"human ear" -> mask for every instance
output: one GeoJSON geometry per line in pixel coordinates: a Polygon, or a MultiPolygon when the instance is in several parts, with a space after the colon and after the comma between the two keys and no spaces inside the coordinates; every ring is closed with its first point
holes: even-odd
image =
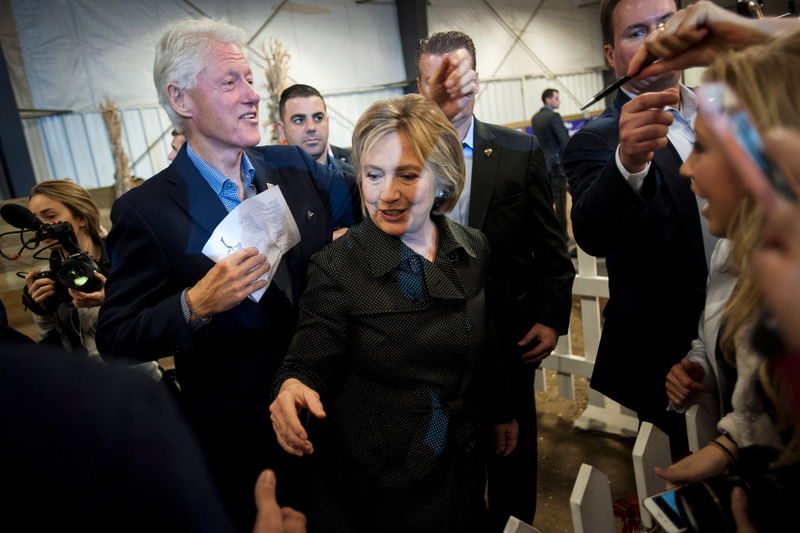
{"type": "Polygon", "coordinates": [[[606,60],[610,67],[615,68],[614,51],[614,47],[608,43],[603,46],[603,53],[606,60]]]}
{"type": "Polygon", "coordinates": [[[191,99],[186,89],[182,89],[173,83],[169,83],[165,89],[171,106],[178,115],[184,118],[191,118],[191,99]]]}

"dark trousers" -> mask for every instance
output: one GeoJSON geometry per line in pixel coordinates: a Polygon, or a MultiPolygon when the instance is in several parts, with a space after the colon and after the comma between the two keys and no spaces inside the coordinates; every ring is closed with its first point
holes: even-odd
{"type": "Polygon", "coordinates": [[[538,365],[519,365],[510,370],[511,396],[520,433],[517,448],[508,456],[502,457],[489,450],[489,457],[487,463],[488,489],[488,500],[491,523],[491,533],[501,533],[510,515],[532,525],[536,509],[537,477],[537,424],[535,398],[533,389],[534,373],[538,365]]]}
{"type": "Polygon", "coordinates": [[[555,213],[566,235],[567,227],[566,201],[567,187],[567,182],[565,174],[561,171],[549,172],[551,188],[553,195],[555,213]]]}
{"type": "Polygon", "coordinates": [[[670,449],[673,461],[679,460],[689,454],[687,430],[686,426],[685,415],[681,413],[677,413],[673,411],[667,411],[662,405],[651,409],[642,409],[637,413],[640,423],[646,421],[651,423],[657,427],[669,437],[670,445],[670,449]]]}
{"type": "Polygon", "coordinates": [[[204,417],[202,411],[192,410],[190,405],[188,410],[194,431],[202,448],[218,494],[237,530],[244,532],[252,531],[256,513],[254,494],[255,482],[263,469],[270,468],[275,471],[277,479],[277,498],[281,506],[288,505],[300,510],[304,507],[298,499],[304,481],[298,473],[304,464],[301,458],[293,457],[280,448],[271,427],[267,408],[248,414],[244,408],[238,417],[233,414],[215,416],[206,412],[204,417]]]}

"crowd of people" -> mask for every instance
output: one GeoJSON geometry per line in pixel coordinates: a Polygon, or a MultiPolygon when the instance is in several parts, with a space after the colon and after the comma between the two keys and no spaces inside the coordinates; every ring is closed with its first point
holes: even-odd
{"type": "MultiPolygon", "coordinates": [[[[685,484],[731,471],[759,475],[797,464],[800,457],[800,207],[793,200],[768,194],[767,176],[778,171],[799,196],[800,32],[796,19],[746,19],[704,1],[678,12],[673,0],[602,0],[600,8],[604,56],[617,75],[630,75],[608,109],[569,139],[558,114],[559,91],[545,91],[532,136],[476,119],[473,108],[480,86],[475,45],[462,31],[438,32],[417,44],[418,94],[375,103],[357,120],[351,151],[329,145],[326,102],[314,87],[294,84],[281,95],[278,128],[286,145],[260,146],[258,103],[242,30],[215,20],[184,21],[170,26],[156,46],[154,80],[162,104],[174,126],[170,166],[115,201],[108,235],[100,226],[98,210],[87,191],[67,180],[48,180],[31,190],[29,210],[44,223],[69,222],[77,244],[98,265],[93,290],[66,289],[52,276],[29,272],[23,296],[43,340],[94,359],[142,364],[173,355],[180,387],[178,411],[153,381],[24,343],[2,320],[2,343],[19,347],[3,374],[3,394],[20,406],[1,448],[17,461],[4,483],[27,479],[17,505],[25,510],[43,488],[30,479],[50,476],[57,489],[75,477],[77,490],[61,503],[66,521],[78,520],[89,504],[103,509],[88,523],[93,530],[136,529],[284,532],[425,531],[500,532],[510,515],[532,524],[536,509],[537,436],[533,373],[568,329],[574,268],[567,252],[565,185],[573,197],[571,219],[577,245],[607,260],[610,295],[591,385],[668,433],[675,464],[655,472],[672,484],[685,484]],[[216,263],[201,252],[218,224],[242,202],[277,186],[297,227],[301,241],[273,264],[257,248],[240,248],[216,263]],[[737,164],[714,109],[750,118],[775,169],[737,164]],[[719,410],[718,438],[689,455],[683,408],[709,394],[719,410]],[[708,64],[703,87],[697,93],[679,83],[682,68],[708,64]],[[71,379],[92,391],[59,403],[59,393],[74,386],[71,379]],[[38,452],[61,442],[67,451],[38,464],[38,452]],[[34,378],[48,387],[31,392],[34,378]],[[640,69],[650,53],[659,60],[640,69]]],[[[731,511],[740,532],[772,530],[790,515],[747,507],[747,498],[736,488],[731,511]]],[[[50,243],[53,262],[64,254],[57,243],[50,243]]],[[[783,495],[800,493],[791,483],[783,495]]]]}

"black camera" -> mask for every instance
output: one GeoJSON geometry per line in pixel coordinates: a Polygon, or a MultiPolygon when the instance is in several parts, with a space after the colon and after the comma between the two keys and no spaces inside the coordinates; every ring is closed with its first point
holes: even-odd
{"type": "MultiPolygon", "coordinates": [[[[22,249],[32,249],[38,247],[42,240],[52,240],[61,245],[62,250],[53,250],[50,259],[50,271],[45,271],[39,274],[38,278],[45,277],[53,279],[64,287],[87,293],[99,291],[103,284],[94,276],[94,272],[100,272],[101,268],[87,253],[79,248],[73,228],[69,222],[61,222],[50,224],[41,223],[27,208],[14,204],[6,204],[0,210],[0,216],[13,226],[21,229],[20,234],[22,242],[22,249]],[[35,231],[35,235],[26,241],[21,235],[26,231],[35,231]]],[[[43,251],[53,247],[51,245],[34,254],[34,258],[44,259],[37,256],[43,251]]]]}
{"type": "Polygon", "coordinates": [[[732,515],[730,498],[733,487],[740,486],[745,492],[748,499],[748,509],[751,521],[759,531],[783,531],[797,520],[794,508],[800,495],[800,463],[767,470],[753,470],[733,475],[723,475],[696,482],[675,490],[675,498],[681,516],[685,519],[690,531],[699,533],[712,532],[735,532],[736,525],[732,515]]]}
{"type": "Polygon", "coordinates": [[[34,301],[26,289],[23,292],[22,300],[25,307],[38,314],[49,313],[55,312],[61,302],[69,303],[72,299],[69,294],[66,287],[58,283],[56,277],[52,271],[42,271],[33,276],[34,281],[45,278],[51,279],[55,282],[55,294],[48,297],[38,304],[34,301]]]}

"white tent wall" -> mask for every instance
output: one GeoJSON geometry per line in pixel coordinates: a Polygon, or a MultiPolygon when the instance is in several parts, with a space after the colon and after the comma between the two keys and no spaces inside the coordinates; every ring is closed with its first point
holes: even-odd
{"type": "MultiPolygon", "coordinates": [[[[598,4],[581,0],[511,0],[501,1],[479,0],[437,0],[428,7],[428,24],[430,33],[455,29],[471,35],[476,47],[477,68],[482,84],[476,107],[476,115],[489,122],[508,123],[529,119],[541,106],[540,93],[549,86],[561,91],[561,115],[579,114],[579,107],[602,88],[602,70],[606,68],[601,49],[602,39],[598,21],[598,4]]],[[[602,101],[587,111],[603,110],[602,101]]]]}
{"type": "MultiPolygon", "coordinates": [[[[166,166],[170,125],[165,113],[159,108],[151,77],[155,43],[168,25],[179,19],[209,16],[243,27],[249,36],[255,36],[249,54],[258,89],[265,95],[262,43],[276,37],[291,55],[289,81],[314,85],[326,96],[331,118],[331,143],[349,147],[352,128],[360,113],[374,101],[401,95],[398,86],[405,78],[395,7],[392,3],[357,4],[352,0],[302,0],[289,2],[244,0],[11,0],[32,101],[35,108],[72,110],[72,114],[24,120],[26,133],[39,132],[44,152],[31,154],[37,161],[37,181],[55,177],[71,177],[86,187],[108,186],[113,182],[113,165],[107,135],[97,108],[105,97],[111,98],[122,110],[123,140],[135,176],[148,177],[166,166]]],[[[551,85],[562,90],[562,114],[576,113],[579,99],[585,101],[600,88],[602,59],[596,7],[578,7],[578,1],[477,1],[435,0],[428,6],[429,32],[458,28],[474,37],[483,84],[475,113],[486,122],[505,123],[527,120],[540,106],[540,91],[551,85]],[[524,29],[517,43],[514,37],[524,29]]],[[[269,142],[265,128],[261,139],[269,142]]]]}
{"type": "Polygon", "coordinates": [[[123,108],[154,106],[158,101],[152,78],[154,46],[168,25],[178,20],[208,16],[242,27],[249,37],[256,36],[251,46],[250,58],[258,85],[264,82],[262,44],[270,38],[277,38],[291,54],[290,78],[315,86],[323,92],[336,89],[393,83],[405,78],[394,5],[356,5],[350,0],[303,0],[302,4],[290,2],[279,11],[261,33],[255,34],[280,3],[255,0],[194,0],[190,3],[179,0],[15,0],[12,5],[34,105],[39,108],[79,111],[95,110],[102,99],[108,95],[123,108]],[[189,6],[197,6],[201,13],[189,6]]]}

